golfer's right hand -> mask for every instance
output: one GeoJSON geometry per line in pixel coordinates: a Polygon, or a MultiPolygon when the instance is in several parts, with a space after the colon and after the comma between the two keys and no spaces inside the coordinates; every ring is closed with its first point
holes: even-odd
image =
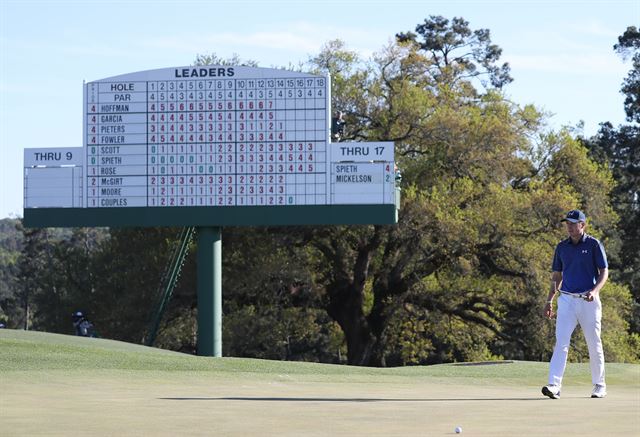
{"type": "Polygon", "coordinates": [[[555,315],[554,311],[553,310],[553,303],[548,303],[548,301],[545,305],[543,312],[545,316],[549,319],[552,319],[555,315]]]}

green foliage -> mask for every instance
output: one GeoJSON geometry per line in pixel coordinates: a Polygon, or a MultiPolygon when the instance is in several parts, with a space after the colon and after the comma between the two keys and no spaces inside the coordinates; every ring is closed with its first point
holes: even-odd
{"type": "Polygon", "coordinates": [[[385,331],[384,336],[384,341],[387,346],[384,355],[383,366],[397,367],[395,366],[414,365],[428,362],[429,355],[437,352],[427,333],[430,327],[427,320],[420,319],[413,315],[402,318],[400,314],[396,314],[394,318],[390,320],[389,325],[385,331]]]}
{"type": "Polygon", "coordinates": [[[311,308],[287,307],[271,306],[266,308],[246,305],[226,316],[224,320],[223,339],[224,355],[278,360],[330,362],[340,363],[342,341],[342,335],[337,325],[329,321],[324,310],[311,308]]]}
{"type": "Polygon", "coordinates": [[[451,21],[441,16],[431,16],[422,23],[416,26],[415,32],[401,33],[395,35],[399,42],[415,44],[421,50],[428,54],[432,62],[431,73],[437,82],[450,83],[458,79],[465,79],[484,75],[488,76],[490,84],[495,87],[500,88],[514,80],[509,76],[510,69],[507,63],[501,66],[495,65],[501,55],[502,50],[496,44],[491,44],[489,29],[470,30],[468,21],[455,16],[451,21]]]}
{"type": "Polygon", "coordinates": [[[36,309],[34,323],[34,329],[41,329],[46,328],[55,332],[68,333],[73,333],[73,328],[71,316],[73,312],[80,310],[90,317],[94,317],[94,307],[91,302],[91,296],[94,286],[93,260],[92,256],[106,236],[105,230],[98,228],[73,228],[69,237],[53,242],[48,259],[48,269],[39,273],[43,275],[37,280],[42,284],[48,285],[39,292],[34,294],[33,299],[36,309]]]}
{"type": "Polygon", "coordinates": [[[239,55],[234,53],[230,58],[223,58],[219,57],[215,52],[210,54],[201,54],[197,55],[194,64],[195,66],[212,65],[232,66],[236,66],[257,67],[258,63],[252,60],[242,60],[239,55]]]}
{"type": "Polygon", "coordinates": [[[634,121],[640,124],[640,31],[634,26],[629,26],[623,34],[618,38],[618,42],[613,48],[624,58],[631,56],[633,66],[623,84],[621,91],[625,96],[624,106],[628,121],[634,121]]]}
{"type": "Polygon", "coordinates": [[[225,354],[247,357],[328,362],[339,362],[343,339],[335,324],[328,317],[321,303],[322,297],[308,266],[313,263],[309,250],[304,247],[296,247],[289,244],[287,233],[277,229],[256,228],[252,229],[238,229],[230,228],[225,234],[223,241],[223,287],[225,294],[223,328],[223,350],[225,354]]]}
{"type": "Polygon", "coordinates": [[[609,283],[602,291],[603,317],[603,334],[602,336],[605,353],[608,360],[614,362],[640,362],[640,335],[636,332],[629,330],[629,318],[630,318],[633,300],[629,291],[626,287],[613,283],[609,283]]]}
{"type": "Polygon", "coordinates": [[[342,140],[351,140],[359,136],[358,124],[354,122],[354,117],[358,104],[363,104],[362,91],[367,81],[367,73],[359,70],[355,67],[361,64],[357,52],[347,50],[344,42],[340,40],[332,40],[325,44],[318,55],[309,60],[309,72],[316,74],[331,73],[331,81],[332,109],[335,115],[340,112],[346,114],[347,131],[342,136],[342,140]]]}
{"type": "Polygon", "coordinates": [[[17,288],[18,262],[22,246],[22,232],[19,230],[20,220],[7,218],[0,220],[0,322],[8,326],[14,327],[19,315],[17,288]]]}
{"type": "Polygon", "coordinates": [[[610,168],[615,185],[611,195],[611,203],[620,220],[617,227],[606,232],[613,243],[610,260],[612,271],[612,279],[628,286],[633,296],[630,331],[640,333],[640,127],[636,126],[640,119],[640,34],[635,26],[629,26],[613,48],[624,58],[632,57],[632,68],[623,83],[621,91],[626,96],[624,105],[628,121],[637,124],[622,125],[616,128],[609,122],[602,123],[599,132],[590,139],[580,139],[588,149],[591,157],[601,165],[610,168]]]}
{"type": "Polygon", "coordinates": [[[611,198],[612,206],[620,219],[617,228],[607,231],[615,245],[615,250],[611,252],[610,261],[613,279],[628,285],[634,297],[634,313],[632,317],[631,329],[636,332],[640,331],[640,127],[627,125],[615,128],[609,123],[603,123],[598,134],[591,138],[582,140],[588,149],[591,156],[604,166],[609,166],[616,184],[612,192],[611,198]]]}
{"type": "Polygon", "coordinates": [[[438,274],[433,274],[423,280],[419,287],[403,302],[394,306],[395,311],[384,334],[386,347],[384,361],[386,365],[426,364],[461,361],[482,361],[502,359],[490,352],[490,345],[500,333],[500,322],[503,316],[490,302],[500,293],[500,284],[490,280],[483,283],[469,276],[452,276],[445,278],[438,274]]]}
{"type": "MultiPolygon", "coordinates": [[[[127,228],[110,230],[110,237],[96,254],[94,268],[101,280],[94,283],[91,292],[87,297],[89,306],[94,316],[94,323],[102,336],[130,342],[142,342],[159,298],[161,278],[167,266],[172,246],[177,238],[178,233],[176,229],[168,228],[127,228]]],[[[176,300],[180,299],[186,283],[181,282],[178,287],[176,300]]],[[[185,292],[194,297],[194,281],[191,281],[185,292]]],[[[175,308],[171,306],[166,317],[175,318],[175,308]]],[[[186,261],[190,266],[193,261],[193,255],[186,261]]],[[[194,304],[190,301],[187,308],[194,304]]],[[[185,311],[183,306],[179,312],[185,311]]],[[[191,277],[185,273],[184,277],[191,277]]]]}
{"type": "MultiPolygon", "coordinates": [[[[607,168],[590,160],[585,149],[565,131],[544,131],[544,115],[531,106],[521,108],[505,100],[495,89],[479,95],[464,78],[466,63],[432,74],[434,65],[449,66],[437,52],[444,47],[458,48],[467,33],[460,27],[448,30],[446,21],[435,19],[433,24],[419,29],[424,32],[443,31],[440,47],[431,47],[431,37],[418,45],[415,35],[399,38],[412,44],[387,47],[374,58],[374,63],[357,74],[357,64],[340,67],[341,84],[350,79],[360,94],[350,97],[352,104],[341,101],[341,106],[354,109],[350,114],[352,138],[368,140],[391,139],[396,141],[396,155],[403,174],[403,202],[398,229],[345,229],[313,234],[308,238],[321,254],[326,273],[321,276],[331,300],[344,311],[328,310],[346,333],[348,348],[355,351],[349,362],[357,363],[363,360],[379,365],[428,361],[466,359],[473,356],[543,357],[550,327],[540,312],[548,285],[550,259],[556,242],[565,237],[558,220],[566,210],[579,207],[588,212],[592,233],[607,242],[606,233],[617,221],[608,199],[614,182],[607,168]],[[451,342],[441,329],[431,331],[420,315],[429,310],[429,320],[457,320],[476,335],[467,341],[457,334],[451,342]],[[437,277],[439,291],[424,289],[423,279],[437,277]],[[372,277],[373,305],[367,289],[372,277]],[[462,345],[466,352],[447,345],[462,345]],[[442,355],[429,355],[432,350],[442,351],[442,355]]],[[[343,64],[353,58],[344,57],[343,64]]]]}
{"type": "Polygon", "coordinates": [[[197,310],[189,306],[185,307],[178,305],[175,298],[170,302],[172,309],[163,317],[164,322],[156,338],[154,345],[155,347],[193,354],[197,352],[196,346],[197,340],[197,310]]]}
{"type": "Polygon", "coordinates": [[[24,245],[19,260],[18,285],[16,294],[19,308],[18,320],[13,322],[13,326],[29,329],[33,328],[40,329],[53,319],[55,324],[59,327],[65,313],[70,320],[72,310],[65,311],[64,298],[66,290],[63,284],[65,280],[62,275],[62,267],[60,261],[56,256],[57,249],[62,239],[60,235],[53,230],[43,229],[23,229],[24,239],[24,245]],[[53,316],[41,324],[42,317],[46,319],[49,314],[53,316]]]}
{"type": "Polygon", "coordinates": [[[587,149],[576,141],[566,137],[567,133],[563,132],[563,138],[559,138],[565,145],[556,152],[552,159],[546,176],[551,183],[562,185],[571,193],[575,193],[577,204],[584,209],[589,218],[589,224],[599,228],[604,228],[608,225],[615,223],[616,217],[610,204],[610,195],[614,185],[613,179],[608,168],[591,161],[588,157],[587,149]]]}

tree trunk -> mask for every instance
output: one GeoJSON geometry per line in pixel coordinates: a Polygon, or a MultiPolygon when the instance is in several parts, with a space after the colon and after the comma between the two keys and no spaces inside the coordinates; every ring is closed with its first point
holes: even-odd
{"type": "Polygon", "coordinates": [[[323,242],[316,246],[325,256],[332,270],[331,280],[326,288],[329,299],[326,312],[341,326],[347,343],[347,356],[348,364],[353,365],[366,366],[371,365],[371,353],[377,339],[373,334],[363,308],[365,286],[369,275],[369,268],[372,255],[379,247],[382,236],[381,227],[375,226],[372,234],[360,236],[359,240],[348,249],[344,245],[345,240],[341,238],[328,242],[323,242]],[[346,260],[346,255],[351,249],[355,249],[355,255],[352,266],[346,260]]]}
{"type": "Polygon", "coordinates": [[[25,330],[29,330],[29,326],[30,310],[28,292],[26,298],[25,296],[24,307],[24,322],[23,329],[25,330]]]}
{"type": "Polygon", "coordinates": [[[373,337],[362,307],[362,291],[357,289],[353,284],[344,283],[340,285],[334,285],[327,289],[329,296],[329,304],[327,309],[329,314],[340,326],[344,333],[347,344],[347,361],[349,365],[366,366],[370,364],[371,352],[375,339],[373,337]]]}

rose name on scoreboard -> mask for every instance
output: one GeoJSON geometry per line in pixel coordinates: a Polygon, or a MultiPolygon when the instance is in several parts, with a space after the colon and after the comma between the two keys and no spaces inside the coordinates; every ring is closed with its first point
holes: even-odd
{"type": "Polygon", "coordinates": [[[330,143],[330,77],[282,70],[244,67],[204,66],[159,69],[127,74],[87,83],[84,87],[84,147],[81,153],[64,149],[25,149],[25,208],[174,209],[201,207],[221,208],[323,205],[395,205],[393,143],[330,143]],[[59,152],[73,154],[73,164],[47,159],[47,154],[59,152]],[[49,184],[46,179],[53,175],[54,184],[49,184]],[[71,201],[64,197],[73,192],[71,201]]]}

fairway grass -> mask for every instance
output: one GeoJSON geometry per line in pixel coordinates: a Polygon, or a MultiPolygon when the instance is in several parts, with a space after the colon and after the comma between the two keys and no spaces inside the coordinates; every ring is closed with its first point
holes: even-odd
{"type": "Polygon", "coordinates": [[[540,395],[540,388],[546,381],[547,363],[523,362],[475,363],[381,369],[307,363],[229,358],[199,357],[115,341],[0,329],[0,436],[69,435],[125,436],[228,435],[233,436],[266,435],[289,436],[424,436],[454,435],[455,426],[463,427],[463,435],[479,436],[552,435],[640,435],[640,365],[607,363],[608,398],[589,399],[591,387],[588,364],[570,364],[567,369],[561,400],[552,400],[540,395]]]}

